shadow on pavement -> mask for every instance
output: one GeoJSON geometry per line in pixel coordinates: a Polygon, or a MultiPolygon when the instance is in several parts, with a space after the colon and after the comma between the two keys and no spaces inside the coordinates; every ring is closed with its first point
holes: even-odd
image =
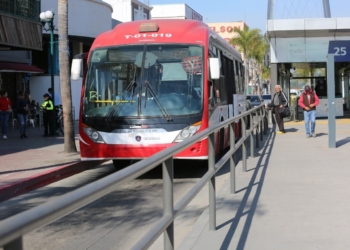
{"type": "MultiPolygon", "coordinates": [[[[21,139],[19,133],[19,129],[17,128],[13,129],[9,128],[7,137],[9,138],[7,140],[3,140],[1,136],[0,141],[0,156],[8,155],[22,152],[28,150],[34,150],[47,147],[61,144],[62,146],[64,143],[64,137],[60,135],[56,137],[42,137],[44,130],[42,127],[41,129],[35,128],[27,128],[26,134],[29,137],[25,139],[21,139]]],[[[76,143],[78,143],[79,136],[78,131],[78,123],[76,122],[74,127],[75,137],[76,143]]]]}
{"type": "Polygon", "coordinates": [[[288,128],[290,129],[286,129],[284,130],[288,133],[296,132],[300,129],[292,128],[288,128]]]}
{"type": "Polygon", "coordinates": [[[350,142],[350,137],[347,137],[343,139],[336,142],[336,147],[340,147],[350,142]]]}
{"type": "MultiPolygon", "coordinates": [[[[237,191],[238,192],[246,191],[243,198],[240,203],[235,217],[233,219],[229,220],[222,224],[217,226],[217,230],[231,223],[231,225],[220,248],[221,249],[228,249],[231,241],[239,223],[241,218],[246,215],[247,217],[238,244],[237,249],[244,249],[246,241],[248,236],[252,221],[257,209],[257,206],[264,182],[269,160],[272,152],[274,139],[276,134],[270,132],[268,137],[265,142],[263,146],[262,154],[255,168],[254,167],[254,172],[249,183],[247,187],[237,191]],[[256,186],[256,192],[252,201],[250,205],[247,203],[254,186],[256,186]],[[260,180],[256,180],[258,174],[260,169],[262,169],[260,180]],[[246,206],[249,206],[251,210],[245,211],[246,206]]],[[[236,204],[228,204],[231,206],[236,204]]]]}

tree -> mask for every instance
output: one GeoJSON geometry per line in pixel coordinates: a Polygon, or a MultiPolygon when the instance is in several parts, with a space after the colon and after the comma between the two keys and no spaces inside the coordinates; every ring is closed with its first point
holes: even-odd
{"type": "Polygon", "coordinates": [[[262,77],[265,79],[269,79],[271,74],[271,71],[269,67],[265,66],[263,66],[262,69],[262,77]]]}
{"type": "Polygon", "coordinates": [[[263,70],[263,61],[269,47],[264,38],[261,34],[260,37],[254,41],[255,44],[250,52],[248,56],[254,59],[256,65],[257,65],[256,69],[258,69],[258,72],[256,72],[256,75],[259,75],[261,81],[263,70]]]}
{"type": "Polygon", "coordinates": [[[68,153],[77,152],[75,143],[74,126],[72,114],[72,105],[71,86],[69,73],[68,38],[68,0],[58,0],[58,23],[59,45],[59,55],[60,77],[60,85],[62,100],[63,111],[64,131],[64,151],[68,153]]]}
{"type": "Polygon", "coordinates": [[[260,54],[257,52],[259,47],[260,50],[260,44],[263,40],[260,29],[252,29],[250,30],[248,26],[244,26],[243,30],[239,29],[240,28],[235,27],[232,32],[236,33],[238,35],[235,37],[231,38],[230,42],[233,46],[237,46],[237,48],[242,54],[243,52],[245,71],[245,88],[247,89],[249,81],[248,62],[250,58],[259,57],[260,59],[260,54]]]}

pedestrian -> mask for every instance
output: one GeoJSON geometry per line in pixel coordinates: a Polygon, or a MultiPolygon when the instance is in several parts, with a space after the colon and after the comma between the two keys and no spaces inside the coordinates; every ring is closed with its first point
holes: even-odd
{"type": "Polygon", "coordinates": [[[27,91],[27,93],[26,91],[24,97],[25,95],[25,100],[27,101],[28,105],[29,105],[31,101],[31,97],[30,92],[27,91]]]}
{"type": "Polygon", "coordinates": [[[49,94],[47,93],[43,94],[44,100],[40,108],[42,109],[43,113],[44,131],[44,135],[41,136],[45,137],[49,136],[49,132],[50,132],[50,136],[54,136],[55,134],[53,130],[53,123],[54,111],[54,107],[51,99],[49,94]]]}
{"type": "Polygon", "coordinates": [[[281,91],[283,90],[282,89],[280,85],[276,85],[275,88],[275,92],[276,92],[271,100],[271,103],[268,104],[268,107],[272,109],[272,111],[275,115],[275,117],[279,130],[278,132],[277,130],[277,134],[283,134],[285,133],[283,117],[282,119],[280,116],[279,110],[284,107],[288,107],[288,100],[285,93],[281,91]]]}
{"type": "Polygon", "coordinates": [[[53,100],[54,105],[57,106],[61,104],[60,102],[59,95],[55,92],[53,97],[52,95],[52,88],[50,88],[49,87],[48,92],[51,98],[51,100],[53,100]]]}
{"type": "Polygon", "coordinates": [[[6,140],[7,138],[8,123],[9,117],[12,111],[12,103],[8,97],[8,95],[7,91],[0,91],[0,121],[2,129],[3,139],[6,140]]]}
{"type": "Polygon", "coordinates": [[[30,112],[28,113],[28,117],[30,117],[30,119],[34,119],[39,126],[40,117],[39,113],[40,107],[39,102],[38,104],[35,100],[31,100],[30,104],[29,105],[29,110],[30,112]]]}
{"type": "Polygon", "coordinates": [[[17,119],[20,125],[20,130],[19,128],[20,133],[20,137],[21,139],[26,138],[28,138],[26,134],[26,127],[28,115],[28,109],[29,111],[28,103],[27,99],[26,99],[23,91],[20,91],[18,95],[17,104],[17,119]]]}
{"type": "Polygon", "coordinates": [[[298,104],[301,108],[303,108],[304,119],[306,132],[306,137],[308,138],[312,137],[316,137],[315,129],[316,121],[316,107],[319,103],[319,99],[316,93],[312,91],[312,90],[309,85],[306,85],[303,92],[300,96],[298,104]],[[310,122],[311,124],[311,129],[310,126],[310,122]]]}

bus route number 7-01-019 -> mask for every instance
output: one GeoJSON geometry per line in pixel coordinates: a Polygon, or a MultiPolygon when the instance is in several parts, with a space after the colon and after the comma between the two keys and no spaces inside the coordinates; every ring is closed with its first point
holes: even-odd
{"type": "Polygon", "coordinates": [[[126,39],[133,38],[137,39],[140,38],[155,38],[160,37],[171,38],[172,36],[173,35],[169,33],[163,34],[165,33],[153,33],[149,34],[148,32],[148,34],[144,33],[144,34],[126,35],[125,36],[126,39]]]}

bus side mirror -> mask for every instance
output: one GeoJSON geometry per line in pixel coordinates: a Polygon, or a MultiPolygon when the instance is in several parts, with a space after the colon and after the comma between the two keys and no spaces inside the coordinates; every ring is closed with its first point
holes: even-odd
{"type": "Polygon", "coordinates": [[[82,75],[82,68],[83,62],[86,62],[87,57],[88,53],[81,53],[83,54],[79,54],[75,55],[72,61],[71,72],[71,80],[79,80],[79,79],[82,75]]]}
{"type": "Polygon", "coordinates": [[[210,75],[211,79],[220,79],[220,65],[219,58],[209,58],[210,70],[210,75]]]}
{"type": "Polygon", "coordinates": [[[74,59],[72,60],[71,73],[71,80],[79,80],[80,76],[81,76],[82,60],[83,59],[74,59]]]}

